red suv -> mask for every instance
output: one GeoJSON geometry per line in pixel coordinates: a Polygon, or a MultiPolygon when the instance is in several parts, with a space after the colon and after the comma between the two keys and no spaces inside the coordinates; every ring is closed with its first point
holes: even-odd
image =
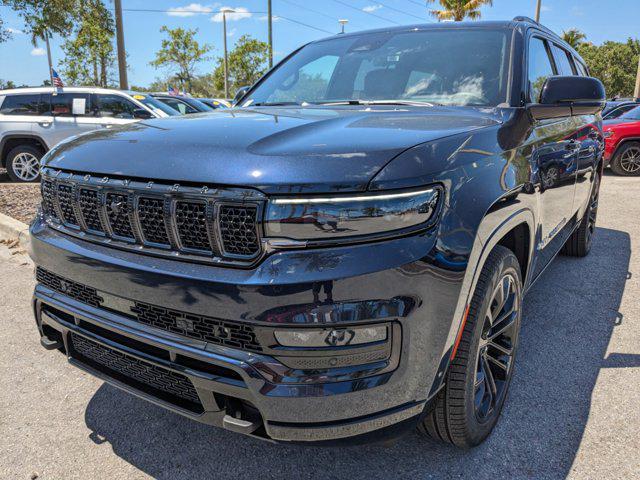
{"type": "Polygon", "coordinates": [[[605,140],[605,162],[609,163],[612,171],[619,175],[632,176],[640,175],[640,106],[633,109],[612,120],[605,120],[603,123],[603,128],[605,140]]]}

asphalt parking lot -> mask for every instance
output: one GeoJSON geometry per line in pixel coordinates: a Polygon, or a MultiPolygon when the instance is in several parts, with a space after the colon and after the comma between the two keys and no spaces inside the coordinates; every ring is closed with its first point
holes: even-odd
{"type": "Polygon", "coordinates": [[[9,479],[132,478],[347,478],[352,479],[397,478],[594,478],[601,479],[640,478],[640,256],[636,253],[640,247],[640,179],[606,175],[603,181],[597,233],[591,255],[584,259],[558,257],[527,296],[515,378],[500,424],[486,443],[472,451],[461,451],[412,434],[393,444],[337,448],[302,447],[271,444],[202,425],[165,411],[107,385],[68,365],[62,354],[41,349],[29,305],[33,286],[32,269],[25,256],[0,245],[1,316],[0,384],[0,477],[9,479]]]}

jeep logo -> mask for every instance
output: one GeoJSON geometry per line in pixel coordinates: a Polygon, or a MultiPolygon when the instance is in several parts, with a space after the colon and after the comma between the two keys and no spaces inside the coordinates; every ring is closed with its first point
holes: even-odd
{"type": "Polygon", "coordinates": [[[123,206],[124,208],[125,203],[121,201],[120,202],[114,201],[110,203],[109,207],[113,214],[117,215],[123,211],[123,206]]]}

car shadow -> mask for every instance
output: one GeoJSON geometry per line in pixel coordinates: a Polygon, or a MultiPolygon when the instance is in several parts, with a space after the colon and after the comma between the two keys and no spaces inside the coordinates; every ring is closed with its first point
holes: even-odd
{"type": "Polygon", "coordinates": [[[605,354],[614,328],[625,320],[619,309],[626,281],[629,277],[630,239],[628,233],[598,227],[591,255],[582,259],[558,257],[526,296],[515,377],[500,422],[487,441],[475,449],[463,451],[411,433],[392,444],[377,444],[344,448],[295,446],[269,443],[200,424],[162,409],[105,384],[98,389],[86,409],[85,420],[94,442],[109,442],[115,454],[144,472],[156,478],[358,478],[455,477],[491,478],[565,478],[574,462],[590,412],[592,391],[601,368],[617,368],[640,364],[639,355],[605,354]]]}

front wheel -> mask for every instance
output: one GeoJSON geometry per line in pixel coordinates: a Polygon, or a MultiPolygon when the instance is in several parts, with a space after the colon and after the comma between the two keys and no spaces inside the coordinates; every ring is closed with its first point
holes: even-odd
{"type": "Polygon", "coordinates": [[[615,155],[610,164],[611,170],[618,175],[627,176],[636,176],[640,175],[640,142],[629,142],[622,146],[615,155]]]}
{"type": "Polygon", "coordinates": [[[466,448],[478,445],[489,435],[497,422],[505,400],[514,369],[514,363],[520,325],[522,298],[522,281],[519,262],[512,251],[502,246],[496,246],[489,256],[483,268],[471,302],[455,357],[450,364],[445,385],[437,395],[434,408],[422,421],[418,427],[419,431],[436,439],[466,448]]]}
{"type": "Polygon", "coordinates": [[[30,145],[22,145],[14,148],[9,152],[6,162],[6,167],[8,175],[13,182],[34,182],[40,180],[40,160],[44,153],[39,149],[30,145]]]}

